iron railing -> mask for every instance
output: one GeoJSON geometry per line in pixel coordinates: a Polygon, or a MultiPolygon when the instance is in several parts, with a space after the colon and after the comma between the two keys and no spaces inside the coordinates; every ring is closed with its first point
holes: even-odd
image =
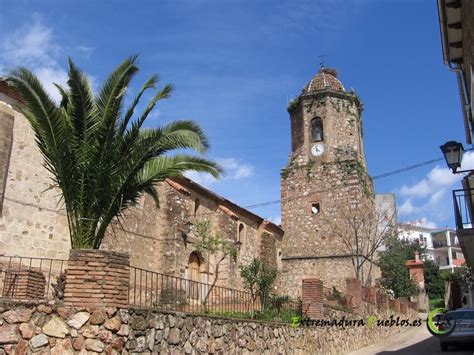
{"type": "Polygon", "coordinates": [[[64,277],[61,277],[67,265],[67,260],[53,259],[47,258],[10,256],[0,256],[0,297],[8,300],[49,301],[63,298],[64,277]]]}
{"type": "Polygon", "coordinates": [[[208,283],[201,282],[155,272],[134,267],[130,267],[129,305],[141,308],[151,308],[192,313],[205,313],[235,317],[248,318],[253,317],[255,313],[267,310],[272,311],[271,315],[278,319],[278,315],[288,310],[298,312],[300,305],[299,301],[294,301],[286,297],[271,297],[262,303],[259,298],[253,298],[249,292],[217,285],[213,287],[208,283]]]}
{"type": "Polygon", "coordinates": [[[462,189],[458,190],[453,190],[453,200],[455,217],[456,227],[458,230],[463,229],[468,229],[473,228],[472,224],[473,216],[474,208],[473,210],[474,193],[474,189],[462,189]]]}

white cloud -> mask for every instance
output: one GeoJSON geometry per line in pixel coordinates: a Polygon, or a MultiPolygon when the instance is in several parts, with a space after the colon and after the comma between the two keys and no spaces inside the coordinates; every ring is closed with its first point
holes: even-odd
{"type": "Polygon", "coordinates": [[[231,180],[234,181],[244,179],[253,176],[254,172],[254,167],[249,164],[240,162],[238,159],[232,158],[217,158],[214,160],[224,168],[225,174],[220,180],[216,179],[209,174],[193,172],[193,171],[185,173],[185,176],[198,183],[203,185],[208,186],[219,181],[227,181],[231,180]]]}
{"type": "Polygon", "coordinates": [[[59,65],[57,59],[60,54],[61,50],[60,46],[54,41],[53,30],[42,23],[41,19],[38,15],[34,15],[31,23],[5,35],[3,40],[0,44],[3,59],[0,63],[0,69],[7,70],[19,66],[25,66],[34,72],[41,81],[46,91],[50,94],[52,98],[58,102],[60,99],[60,95],[53,83],[64,85],[67,79],[67,71],[59,65]]]}
{"type": "Polygon", "coordinates": [[[46,67],[40,67],[35,70],[35,73],[45,89],[57,103],[60,101],[60,95],[57,89],[52,83],[57,83],[62,85],[66,84],[68,76],[66,72],[60,68],[46,67]]]}
{"type": "Polygon", "coordinates": [[[449,187],[460,181],[460,176],[452,174],[452,172],[447,168],[443,168],[436,166],[428,173],[426,177],[417,183],[411,186],[403,185],[400,191],[402,195],[413,197],[426,197],[431,195],[441,189],[449,187]]]}
{"type": "Polygon", "coordinates": [[[208,186],[217,181],[212,175],[193,171],[189,171],[184,174],[184,175],[188,178],[201,185],[208,186]]]}
{"type": "Polygon", "coordinates": [[[253,176],[254,168],[251,164],[242,163],[238,160],[234,158],[226,158],[222,159],[218,158],[216,160],[225,170],[226,174],[225,179],[234,180],[238,180],[246,178],[253,176]]]}
{"type": "Polygon", "coordinates": [[[88,59],[90,57],[94,50],[94,48],[92,47],[80,45],[77,47],[78,52],[84,57],[88,59]]]}
{"type": "Polygon", "coordinates": [[[423,227],[433,229],[437,228],[437,226],[435,222],[430,221],[425,217],[423,217],[417,220],[413,223],[414,225],[423,227]]]}
{"type": "Polygon", "coordinates": [[[398,213],[401,215],[410,215],[415,212],[415,208],[412,204],[410,199],[407,199],[398,209],[398,213]]]}
{"type": "MultiPolygon", "coordinates": [[[[444,225],[453,218],[451,210],[452,201],[451,200],[451,189],[460,188],[460,182],[462,178],[462,174],[453,174],[448,168],[437,165],[427,173],[425,177],[411,185],[404,184],[399,191],[404,198],[398,209],[398,215],[408,217],[414,220],[418,219],[426,223],[425,227],[435,226],[437,221],[439,225],[444,225]]],[[[462,163],[462,170],[466,170],[474,168],[474,152],[467,152],[464,157],[462,163]]]]}
{"type": "Polygon", "coordinates": [[[161,117],[161,111],[157,108],[156,107],[149,113],[148,118],[149,119],[157,119],[161,117]]]}

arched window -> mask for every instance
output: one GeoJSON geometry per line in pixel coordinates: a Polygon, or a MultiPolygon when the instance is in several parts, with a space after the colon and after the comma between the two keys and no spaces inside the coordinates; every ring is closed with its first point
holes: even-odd
{"type": "Polygon", "coordinates": [[[200,201],[197,197],[194,202],[194,217],[198,217],[199,216],[200,202],[200,201]]]}
{"type": "Polygon", "coordinates": [[[2,214],[2,210],[5,191],[6,190],[8,171],[10,162],[10,158],[13,140],[13,130],[14,120],[13,111],[2,111],[7,109],[6,105],[2,105],[0,113],[0,140],[2,143],[2,148],[0,151],[0,215],[2,214]]]}
{"type": "Polygon", "coordinates": [[[244,241],[244,225],[243,223],[239,223],[238,232],[238,237],[237,241],[241,246],[244,241]]]}
{"type": "Polygon", "coordinates": [[[311,137],[313,142],[322,141],[323,141],[324,137],[323,132],[323,123],[321,118],[317,117],[311,120],[311,137]]]}

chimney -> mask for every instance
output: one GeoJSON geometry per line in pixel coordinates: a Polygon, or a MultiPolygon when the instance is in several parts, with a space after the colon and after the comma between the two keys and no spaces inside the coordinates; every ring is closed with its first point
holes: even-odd
{"type": "Polygon", "coordinates": [[[415,260],[418,261],[420,260],[419,256],[419,252],[417,250],[415,253],[415,260]]]}

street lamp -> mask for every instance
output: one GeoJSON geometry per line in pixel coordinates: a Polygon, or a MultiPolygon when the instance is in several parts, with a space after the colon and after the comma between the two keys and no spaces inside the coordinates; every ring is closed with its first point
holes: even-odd
{"type": "Polygon", "coordinates": [[[457,170],[461,165],[463,154],[465,150],[464,149],[462,144],[458,142],[454,141],[450,141],[440,146],[441,151],[442,151],[447,164],[454,174],[464,172],[462,171],[457,172],[457,170]]]}

